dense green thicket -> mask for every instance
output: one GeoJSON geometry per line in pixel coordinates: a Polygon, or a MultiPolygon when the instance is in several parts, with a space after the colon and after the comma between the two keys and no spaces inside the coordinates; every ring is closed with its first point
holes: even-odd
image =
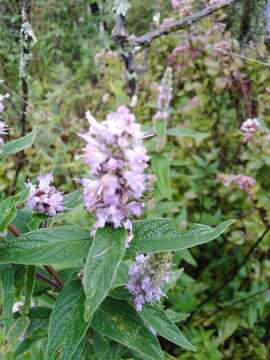
{"type": "MultiPolygon", "coordinates": [[[[138,98],[134,111],[138,120],[148,132],[156,132],[157,136],[146,142],[152,158],[152,168],[158,178],[157,187],[145,210],[146,217],[172,217],[179,228],[184,230],[190,223],[202,223],[212,226],[228,219],[237,220],[227,233],[214,242],[195,249],[176,252],[174,256],[175,267],[185,269],[165,299],[166,308],[180,313],[178,322],[188,338],[197,349],[197,353],[187,352],[162,339],[162,348],[177,359],[217,360],[222,359],[265,360],[269,351],[270,294],[269,290],[270,266],[269,256],[270,242],[269,230],[270,144],[266,137],[270,123],[270,88],[269,55],[263,41],[262,1],[244,1],[197,23],[192,27],[153,41],[149,50],[142,49],[135,54],[135,66],[137,74],[138,98]],[[166,127],[154,118],[157,110],[158,87],[168,66],[172,69],[172,81],[173,95],[166,127]],[[225,174],[248,175],[257,180],[250,195],[235,185],[226,186],[218,180],[225,174]],[[244,143],[240,125],[248,118],[259,118],[262,126],[250,142],[244,143]],[[214,28],[214,24],[219,21],[227,25],[224,32],[214,28]],[[182,46],[184,50],[175,51],[176,46],[182,46]]],[[[127,74],[118,46],[111,37],[115,22],[111,1],[32,0],[32,25],[37,41],[32,50],[32,57],[27,68],[30,105],[27,114],[27,129],[38,126],[39,132],[35,147],[25,150],[23,165],[16,180],[16,157],[0,167],[0,200],[14,190],[14,178],[18,190],[23,190],[26,179],[55,168],[54,173],[61,190],[70,192],[78,187],[74,179],[84,176],[85,170],[78,159],[83,144],[77,135],[86,128],[85,111],[89,109],[97,119],[102,119],[119,105],[131,103],[127,90],[127,74]]],[[[0,77],[15,94],[22,95],[19,68],[21,48],[21,1],[3,0],[0,4],[0,77]]],[[[173,12],[169,1],[143,1],[133,0],[126,19],[126,28],[130,34],[140,35],[155,27],[153,17],[160,3],[161,21],[169,17],[178,18],[173,12]]],[[[5,119],[11,130],[9,137],[20,135],[21,99],[12,93],[5,119]]],[[[68,219],[69,223],[88,225],[89,221],[80,205],[75,210],[56,219],[59,225],[68,219]]],[[[23,359],[43,359],[43,343],[39,342],[23,359]]],[[[142,359],[135,354],[121,353],[116,344],[111,344],[117,359],[142,359]]],[[[50,301],[44,294],[39,299],[41,306],[50,301]]],[[[202,8],[202,2],[196,1],[195,9],[202,8]]],[[[18,279],[16,290],[19,295],[21,285],[18,279]]]]}

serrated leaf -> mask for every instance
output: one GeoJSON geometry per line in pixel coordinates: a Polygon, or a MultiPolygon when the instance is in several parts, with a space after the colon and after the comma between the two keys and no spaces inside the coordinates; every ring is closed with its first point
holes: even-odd
{"type": "Polygon", "coordinates": [[[192,345],[184,336],[178,328],[174,323],[168,316],[164,310],[160,306],[153,304],[145,304],[141,312],[139,312],[139,316],[143,319],[146,324],[154,329],[158,334],[177,345],[182,347],[188,350],[195,351],[195,349],[192,345]]]}
{"type": "Polygon", "coordinates": [[[81,260],[85,257],[91,244],[89,232],[76,225],[67,225],[52,228],[40,229],[29,232],[11,240],[0,243],[0,264],[11,263],[29,265],[60,264],[68,262],[81,260]]]}
{"type": "Polygon", "coordinates": [[[88,327],[88,323],[84,321],[84,304],[85,298],[82,286],[79,280],[68,283],[62,290],[57,299],[51,315],[48,331],[48,340],[46,360],[54,360],[56,359],[67,360],[71,359],[76,350],[80,344],[88,327]]]}
{"type": "Polygon", "coordinates": [[[113,299],[106,299],[97,310],[94,315],[90,326],[98,333],[124,345],[125,346],[136,351],[142,355],[144,359],[159,360],[164,360],[164,356],[157,339],[145,325],[138,315],[134,308],[125,302],[113,299]]]}
{"type": "Polygon", "coordinates": [[[167,135],[171,136],[182,137],[189,137],[193,138],[197,140],[202,140],[208,137],[209,137],[209,133],[206,133],[198,132],[194,130],[186,128],[171,128],[167,130],[167,135]]]}
{"type": "Polygon", "coordinates": [[[25,136],[7,143],[3,146],[3,149],[1,155],[4,157],[12,155],[14,155],[19,152],[31,146],[34,142],[37,135],[37,129],[34,127],[32,131],[28,134],[25,136]]]}
{"type": "Polygon", "coordinates": [[[229,228],[236,220],[231,220],[225,221],[214,227],[204,226],[195,228],[182,233],[178,231],[170,219],[147,219],[141,221],[135,222],[133,228],[134,237],[128,250],[128,254],[143,253],[157,253],[169,251],[176,251],[193,247],[213,240],[217,238],[229,228]]]}
{"type": "Polygon", "coordinates": [[[125,252],[127,235],[124,228],[114,229],[107,225],[104,229],[98,229],[95,236],[86,261],[84,269],[83,286],[86,297],[85,306],[85,318],[90,319],[97,308],[107,295],[112,287],[116,274],[125,252]]]}

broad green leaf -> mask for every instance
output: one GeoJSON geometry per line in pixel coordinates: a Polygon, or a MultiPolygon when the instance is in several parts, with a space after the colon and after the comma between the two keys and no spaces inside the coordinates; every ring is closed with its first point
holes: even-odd
{"type": "Polygon", "coordinates": [[[75,225],[73,226],[60,226],[52,228],[40,229],[29,232],[24,234],[19,237],[0,243],[0,263],[12,263],[28,265],[59,264],[83,259],[86,255],[91,244],[89,232],[75,225]]]}
{"type": "Polygon", "coordinates": [[[192,229],[182,233],[177,230],[170,219],[148,219],[140,221],[134,223],[134,237],[128,250],[128,254],[143,253],[156,253],[170,251],[176,251],[193,247],[213,240],[217,238],[227,230],[236,220],[232,220],[224,221],[215,227],[203,226],[196,227],[192,229]]]}
{"type": "Polygon", "coordinates": [[[91,324],[92,329],[104,336],[122,344],[127,347],[136,351],[142,355],[144,359],[159,360],[164,360],[164,356],[157,338],[152,333],[144,324],[133,307],[124,302],[109,298],[111,299],[106,299],[96,311],[93,317],[91,324]]]}
{"type": "Polygon", "coordinates": [[[0,203],[0,233],[5,231],[8,225],[9,224],[15,219],[17,212],[16,208],[17,204],[24,201],[28,195],[29,191],[28,189],[27,189],[22,192],[18,194],[8,198],[4,200],[0,203]]]}
{"type": "Polygon", "coordinates": [[[82,204],[82,192],[79,188],[78,190],[72,192],[72,193],[65,195],[63,201],[63,205],[64,209],[70,210],[82,204]]]}
{"type": "Polygon", "coordinates": [[[37,135],[37,129],[34,127],[32,131],[30,133],[25,136],[7,143],[3,146],[3,149],[1,155],[5,157],[8,156],[13,155],[31,146],[34,142],[37,135]]]}
{"type": "Polygon", "coordinates": [[[209,133],[207,133],[197,132],[197,131],[186,128],[171,128],[167,130],[167,135],[171,136],[182,137],[189,137],[193,138],[197,140],[202,140],[208,137],[209,137],[209,133]]]}
{"type": "Polygon", "coordinates": [[[187,340],[174,323],[168,316],[166,313],[160,306],[156,305],[145,304],[142,310],[139,315],[145,322],[149,326],[153,328],[158,334],[177,345],[182,347],[188,350],[195,351],[195,349],[189,341],[187,340]]]}
{"type": "Polygon", "coordinates": [[[174,311],[170,309],[166,310],[166,313],[169,318],[175,323],[179,323],[178,322],[186,320],[189,316],[191,314],[186,313],[182,313],[174,311]]]}
{"type": "Polygon", "coordinates": [[[128,281],[128,271],[129,267],[127,262],[122,262],[119,267],[117,271],[116,277],[115,277],[112,288],[120,287],[121,286],[125,285],[128,281]]]}
{"type": "Polygon", "coordinates": [[[12,265],[8,265],[6,266],[2,266],[0,271],[1,281],[2,304],[1,321],[3,323],[5,332],[6,334],[12,324],[13,320],[12,310],[13,306],[14,290],[14,266],[12,265]]]}
{"type": "Polygon", "coordinates": [[[24,334],[28,327],[30,322],[28,317],[19,317],[13,324],[9,330],[7,336],[7,343],[10,350],[14,350],[14,348],[15,344],[19,341],[20,337],[24,334]]]}
{"type": "Polygon", "coordinates": [[[152,157],[151,161],[152,167],[154,173],[157,178],[156,183],[155,182],[156,188],[155,193],[158,200],[167,199],[169,200],[171,197],[170,171],[169,165],[169,161],[165,156],[159,155],[155,155],[157,156],[152,157]]]}
{"type": "Polygon", "coordinates": [[[83,286],[86,298],[85,305],[85,318],[89,320],[97,308],[107,295],[111,288],[115,280],[116,274],[125,252],[127,235],[125,229],[121,228],[117,229],[108,226],[102,229],[98,229],[92,243],[86,262],[84,269],[83,286]]]}
{"type": "Polygon", "coordinates": [[[113,358],[112,351],[112,350],[110,347],[109,341],[103,336],[96,332],[94,332],[93,337],[93,349],[97,360],[109,360],[113,358]]]}
{"type": "Polygon", "coordinates": [[[69,283],[62,290],[57,299],[51,315],[48,331],[48,339],[46,360],[53,360],[57,359],[66,360],[71,359],[76,350],[80,344],[88,327],[88,323],[84,321],[84,304],[85,298],[82,286],[80,281],[76,280],[69,283]]]}

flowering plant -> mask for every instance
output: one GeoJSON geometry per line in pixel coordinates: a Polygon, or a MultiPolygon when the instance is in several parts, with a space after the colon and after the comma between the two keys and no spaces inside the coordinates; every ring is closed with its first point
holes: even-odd
{"type": "MultiPolygon", "coordinates": [[[[3,309],[5,316],[2,323],[8,340],[2,349],[3,353],[13,353],[18,356],[26,351],[33,336],[35,341],[44,340],[46,347],[46,359],[83,359],[83,354],[89,347],[108,346],[119,343],[125,351],[139,353],[145,359],[166,359],[158,339],[158,335],[188,350],[195,350],[165,311],[162,302],[170,285],[181,274],[173,267],[172,252],[179,251],[216,239],[234,222],[226,221],[215,227],[197,226],[185,232],[180,232],[170,219],[152,218],[142,220],[144,203],[153,187],[154,178],[151,174],[150,158],[144,144],[145,135],[134,116],[126,106],[119,106],[116,111],[107,115],[106,120],[99,122],[88,111],[89,130],[79,136],[87,143],[82,153],[87,166],[86,176],[80,181],[82,188],[70,194],[63,194],[52,185],[54,178],[52,173],[39,176],[37,186],[28,180],[22,193],[5,199],[0,204],[0,230],[2,235],[0,258],[4,296],[3,309]],[[81,203],[92,221],[90,227],[66,223],[63,216],[75,210],[81,203]],[[42,308],[37,301],[38,291],[53,298],[51,306],[42,308]],[[14,287],[19,268],[24,274],[25,285],[15,294],[14,287]],[[44,320],[42,324],[37,324],[41,316],[44,320]],[[18,343],[14,346],[13,332],[18,343]]],[[[5,144],[2,155],[6,157],[30,146],[34,140],[32,132],[24,137],[5,144]],[[22,147],[17,147],[18,141],[22,147]]]]}

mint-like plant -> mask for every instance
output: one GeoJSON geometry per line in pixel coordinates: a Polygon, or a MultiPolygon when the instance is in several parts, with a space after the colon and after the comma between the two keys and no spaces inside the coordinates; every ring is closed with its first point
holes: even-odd
{"type": "MultiPolygon", "coordinates": [[[[2,311],[1,320],[5,336],[5,343],[1,344],[1,353],[17,359],[40,340],[46,348],[46,359],[85,359],[85,354],[92,354],[92,359],[99,359],[99,354],[107,351],[110,357],[118,351],[145,359],[166,359],[159,341],[160,336],[188,350],[195,350],[165,310],[162,300],[169,288],[179,278],[179,270],[173,270],[172,252],[179,251],[217,239],[234,221],[226,221],[214,227],[196,224],[185,232],[180,232],[171,219],[151,218],[142,219],[143,207],[153,183],[149,157],[144,146],[144,135],[134,116],[127,107],[121,106],[114,112],[109,114],[104,122],[97,122],[88,111],[89,131],[80,136],[86,141],[84,156],[88,169],[86,176],[81,180],[82,188],[70,194],[61,194],[52,184],[53,178],[52,173],[38,177],[38,186],[28,182],[23,192],[7,198],[0,203],[0,230],[1,236],[0,269],[2,296],[2,311]],[[92,226],[70,223],[64,215],[82,206],[92,221],[92,226]]],[[[32,133],[3,145],[1,151],[2,159],[32,145],[38,132],[35,128],[32,133]]]]}

